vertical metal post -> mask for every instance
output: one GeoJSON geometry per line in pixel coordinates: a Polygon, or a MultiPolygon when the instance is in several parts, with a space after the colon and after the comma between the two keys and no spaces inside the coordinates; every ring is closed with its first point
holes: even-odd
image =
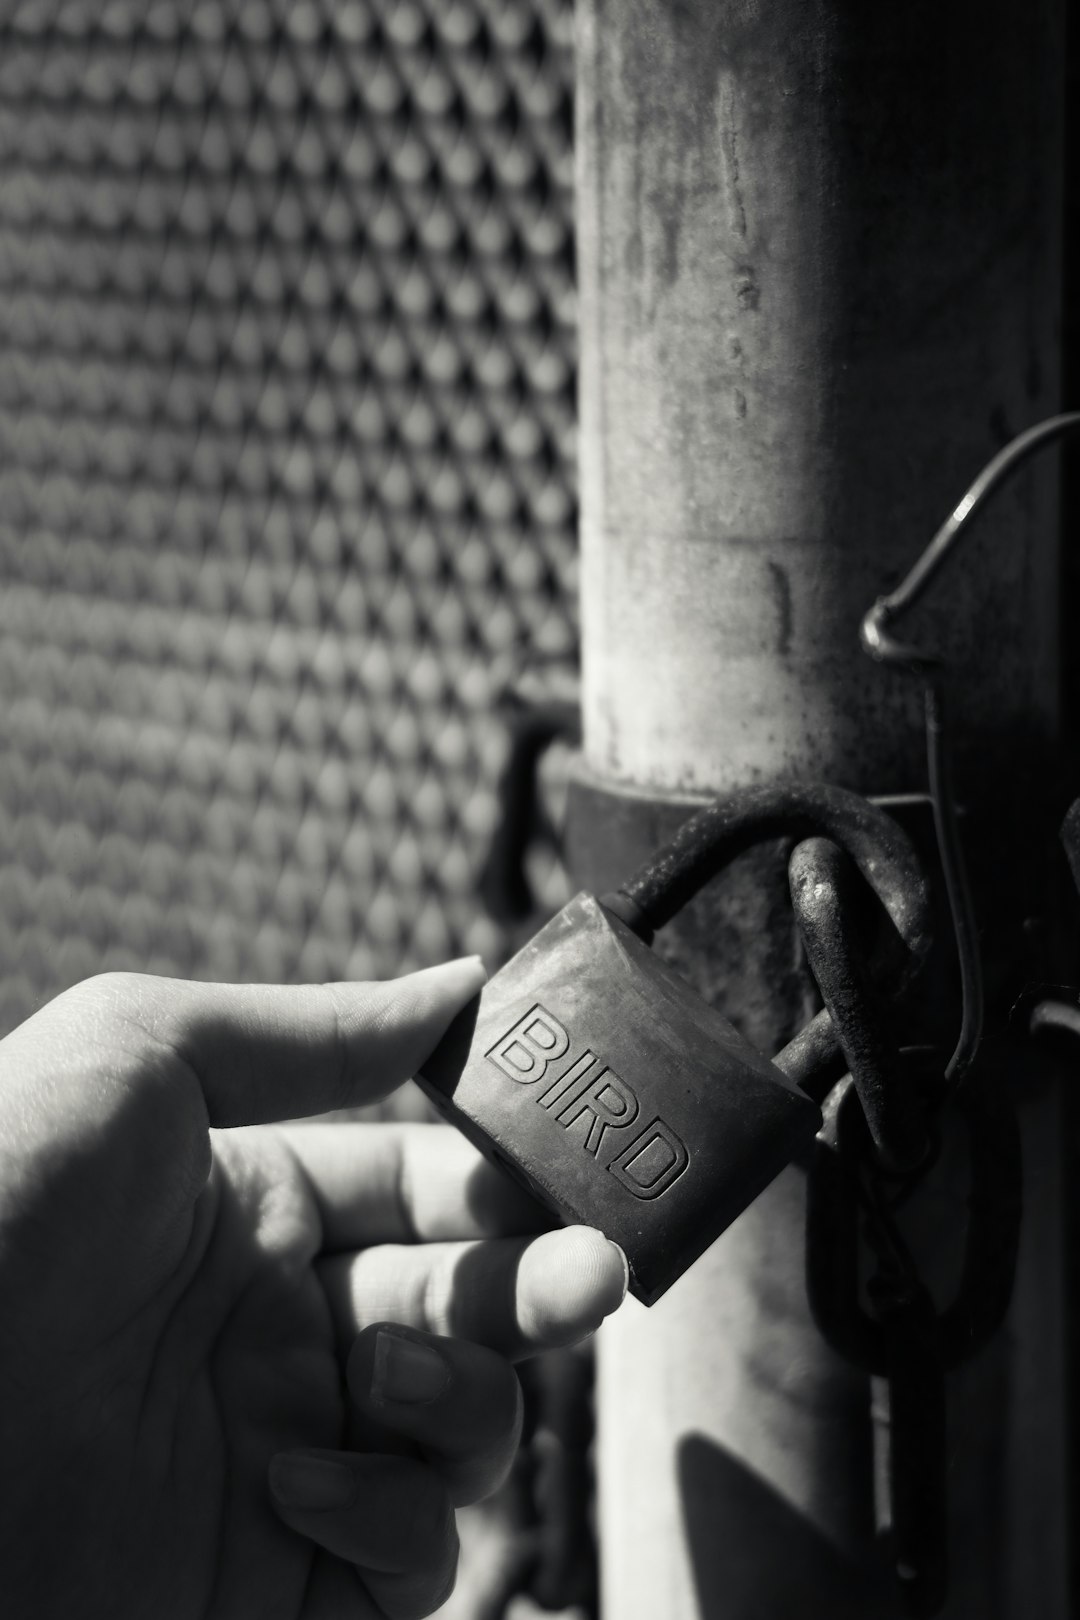
{"type": "MultiPolygon", "coordinates": [[[[817,0],[579,0],[578,121],[584,759],[571,828],[579,876],[600,888],[622,875],[610,867],[669,826],[688,796],[785,775],[829,780],[872,794],[924,784],[917,695],[859,654],[857,622],[872,598],[898,578],[990,452],[1057,404],[1062,0],[919,0],[900,8],[817,0]]],[[[892,1614],[895,1600],[866,1557],[871,1525],[866,1381],[831,1356],[808,1321],[802,1277],[802,1181],[789,1171],[651,1313],[631,1305],[600,1336],[600,1475],[603,1608],[611,1619],[892,1614]]],[[[1019,1295],[1008,1337],[954,1382],[953,1616],[1064,1614],[1061,1400],[1060,1188],[1052,1088],[1025,1105],[1025,1150],[1031,1187],[1019,1295]]],[[[1022,835],[1058,731],[1054,482],[1045,469],[1005,495],[973,544],[978,556],[911,625],[964,671],[956,702],[964,795],[976,809],[993,790],[995,817],[974,820],[985,910],[995,837],[1022,835]]],[[[803,1018],[807,1004],[774,858],[750,859],[681,926],[668,949],[753,1038],[774,1048],[803,1018]]],[[[1012,862],[1013,883],[997,884],[987,950],[1005,960],[1028,880],[1012,862]]]]}

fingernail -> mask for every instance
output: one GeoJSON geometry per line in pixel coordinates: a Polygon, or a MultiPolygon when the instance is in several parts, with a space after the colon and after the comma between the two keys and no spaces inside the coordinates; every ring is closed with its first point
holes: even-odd
{"type": "Polygon", "coordinates": [[[622,1269],[623,1279],[621,1299],[625,1299],[629,1284],[629,1267],[627,1258],[620,1246],[609,1239],[609,1245],[614,1251],[618,1257],[622,1269]]]}
{"type": "Polygon", "coordinates": [[[479,992],[487,981],[487,973],[480,956],[474,955],[452,960],[434,967],[419,971],[430,976],[449,997],[454,997],[464,1002],[479,992]]]}
{"type": "Polygon", "coordinates": [[[282,1505],[299,1509],[322,1511],[349,1506],[354,1498],[356,1484],[352,1470],[346,1465],[324,1458],[279,1454],[270,1461],[269,1482],[273,1494],[282,1505]]]}
{"type": "Polygon", "coordinates": [[[434,1347],[390,1329],[380,1328],[376,1336],[371,1387],[372,1398],[381,1403],[425,1404],[431,1402],[443,1393],[450,1381],[450,1370],[445,1360],[434,1347]]]}

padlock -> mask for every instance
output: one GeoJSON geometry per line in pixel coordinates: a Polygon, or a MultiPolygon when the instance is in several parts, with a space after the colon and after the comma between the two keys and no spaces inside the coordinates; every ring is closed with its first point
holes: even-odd
{"type": "Polygon", "coordinates": [[[416,1079],[440,1112],[559,1217],[599,1228],[625,1250],[633,1293],[646,1305],[654,1303],[800,1150],[807,1149],[822,1123],[818,1105],[648,948],[652,933],[738,849],[758,835],[823,833],[843,843],[874,886],[906,948],[918,943],[920,874],[896,824],[851,794],[820,788],[748,793],[700,811],[624,889],[601,899],[579,893],[499,972],[456,1019],[416,1079]],[[786,816],[765,813],[781,803],[786,816]]]}

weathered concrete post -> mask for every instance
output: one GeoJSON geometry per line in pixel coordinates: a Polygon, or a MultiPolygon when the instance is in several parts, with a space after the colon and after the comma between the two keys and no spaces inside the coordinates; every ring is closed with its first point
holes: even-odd
{"type": "MultiPolygon", "coordinates": [[[[896,581],[992,450],[1057,404],[1061,0],[916,0],[902,7],[804,0],[578,0],[584,764],[571,819],[579,877],[602,889],[676,817],[687,796],[787,774],[832,781],[871,794],[924,785],[917,692],[859,653],[857,623],[874,596],[896,581]]],[[[892,1614],[894,1595],[866,1570],[870,1507],[866,1381],[828,1353],[808,1319],[802,1277],[802,1181],[789,1171],[651,1313],[631,1305],[601,1336],[600,1489],[604,1615],[617,1620],[892,1614]]],[[[1020,1291],[1009,1334],[952,1384],[954,1616],[1063,1616],[1060,1221],[1053,1092],[1024,1108],[1030,1193],[1020,1291]]],[[[955,661],[962,792],[976,806],[996,783],[995,823],[1017,835],[1058,727],[1053,480],[1046,468],[1005,495],[981,531],[965,578],[954,574],[911,627],[955,661]]],[[[668,948],[754,1040],[775,1050],[808,1007],[773,852],[746,861],[676,932],[668,948]]],[[[997,885],[995,916],[1025,903],[997,885]]],[[[963,1188],[942,1221],[962,1218],[963,1188]]],[[[1004,924],[987,949],[1007,951],[1004,924]]]]}

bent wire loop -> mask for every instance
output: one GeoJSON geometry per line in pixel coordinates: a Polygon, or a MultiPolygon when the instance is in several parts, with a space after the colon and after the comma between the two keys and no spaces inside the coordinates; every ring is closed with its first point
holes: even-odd
{"type": "Polygon", "coordinates": [[[924,682],[929,791],[960,971],[962,1008],[961,1025],[957,1043],[944,1075],[948,1082],[958,1083],[973,1065],[981,1042],[984,1016],[982,975],[973,905],[958,830],[951,780],[942,656],[896,638],[894,625],[924,594],[979,512],[1035,451],[1080,429],[1080,413],[1067,413],[1044,420],[1017,436],[986,464],[897,588],[877,599],[865,615],[860,628],[860,642],[873,659],[919,676],[924,682]]]}

